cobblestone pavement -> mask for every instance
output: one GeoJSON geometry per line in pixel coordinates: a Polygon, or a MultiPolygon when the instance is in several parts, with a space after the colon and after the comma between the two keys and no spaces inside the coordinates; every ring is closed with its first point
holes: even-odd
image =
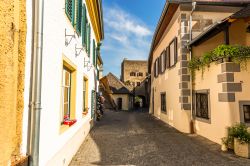
{"type": "Polygon", "coordinates": [[[122,112],[106,111],[104,117],[101,121],[96,123],[94,127],[72,160],[70,165],[73,166],[79,165],[83,166],[94,165],[129,165],[170,166],[192,166],[190,165],[199,166],[219,166],[223,165],[228,166],[250,166],[250,159],[246,159],[237,157],[231,152],[224,153],[220,151],[220,146],[202,137],[195,135],[189,135],[181,133],[159,120],[155,119],[145,112],[122,112]]]}

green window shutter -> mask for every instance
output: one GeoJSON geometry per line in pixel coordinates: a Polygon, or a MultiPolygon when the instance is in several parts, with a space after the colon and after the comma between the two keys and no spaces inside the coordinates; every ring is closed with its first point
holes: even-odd
{"type": "MultiPolygon", "coordinates": [[[[72,5],[71,4],[72,9],[71,16],[71,22],[74,27],[75,23],[75,0],[71,0],[72,5]]],[[[70,1],[70,0],[69,0],[69,1],[70,1]]]]}
{"type": "Polygon", "coordinates": [[[76,21],[74,20],[75,16],[75,0],[65,0],[65,12],[67,16],[74,27],[74,23],[76,21]]]}
{"type": "Polygon", "coordinates": [[[95,49],[95,65],[97,68],[97,58],[98,54],[97,47],[95,49]]]}
{"type": "Polygon", "coordinates": [[[76,28],[77,32],[81,35],[81,29],[82,15],[82,0],[78,0],[77,11],[77,17],[76,28]]]}
{"type": "Polygon", "coordinates": [[[96,60],[95,55],[96,57],[95,52],[95,40],[93,38],[93,50],[92,48],[93,53],[92,51],[93,57],[93,63],[94,67],[96,65],[95,62],[95,58],[96,60]]]}
{"type": "Polygon", "coordinates": [[[72,21],[72,15],[73,9],[72,11],[73,5],[73,0],[65,0],[65,10],[66,14],[70,21],[71,23],[72,21]]]}
{"type": "Polygon", "coordinates": [[[92,90],[91,97],[91,118],[94,118],[95,110],[95,92],[96,91],[92,90]]]}
{"type": "Polygon", "coordinates": [[[81,29],[82,35],[82,43],[83,47],[86,46],[86,38],[87,34],[86,36],[87,29],[86,24],[87,26],[86,12],[86,8],[85,3],[82,8],[82,23],[81,21],[82,25],[81,24],[82,31],[81,29]]]}
{"type": "Polygon", "coordinates": [[[91,28],[89,23],[88,25],[88,50],[87,48],[88,52],[88,56],[90,57],[90,51],[91,39],[90,41],[91,37],[91,28]]]}

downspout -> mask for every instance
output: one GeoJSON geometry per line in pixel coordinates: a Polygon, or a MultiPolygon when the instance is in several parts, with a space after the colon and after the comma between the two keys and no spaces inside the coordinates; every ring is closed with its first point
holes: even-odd
{"type": "Polygon", "coordinates": [[[42,66],[42,60],[43,38],[43,22],[44,4],[44,0],[32,0],[32,56],[31,67],[30,90],[29,113],[29,125],[28,132],[29,136],[28,137],[28,152],[30,157],[29,160],[29,165],[32,166],[38,166],[39,164],[39,149],[40,127],[40,118],[41,104],[41,100],[42,66]]]}
{"type": "MultiPolygon", "coordinates": [[[[190,88],[191,94],[190,92],[191,96],[191,100],[190,98],[191,104],[191,112],[190,119],[191,117],[190,126],[190,133],[194,133],[193,114],[193,83],[192,72],[190,75],[191,83],[190,88]]],[[[196,2],[192,2],[192,8],[190,16],[189,33],[189,42],[193,41],[192,40],[192,15],[196,8],[196,2]]],[[[189,57],[191,61],[192,57],[192,50],[193,49],[189,48],[190,50],[190,54],[189,52],[190,57],[189,57]]]]}

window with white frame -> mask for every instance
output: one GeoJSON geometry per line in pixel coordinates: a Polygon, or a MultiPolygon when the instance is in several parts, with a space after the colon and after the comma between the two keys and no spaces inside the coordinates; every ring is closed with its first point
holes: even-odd
{"type": "Polygon", "coordinates": [[[83,112],[87,112],[88,110],[86,103],[87,95],[86,96],[87,84],[87,79],[84,78],[83,81],[83,112]]]}
{"type": "Polygon", "coordinates": [[[159,63],[158,65],[159,61],[159,59],[158,57],[155,61],[155,77],[157,77],[159,73],[159,63]]]}
{"type": "Polygon", "coordinates": [[[177,38],[174,38],[169,45],[169,59],[170,57],[169,62],[169,67],[171,67],[175,65],[177,61],[177,38]]]}
{"type": "Polygon", "coordinates": [[[161,68],[161,72],[162,74],[165,70],[166,61],[165,58],[165,51],[163,51],[160,57],[161,59],[161,66],[160,64],[161,68]]]}
{"type": "Polygon", "coordinates": [[[62,123],[65,119],[70,119],[70,104],[71,88],[71,73],[65,66],[63,69],[63,74],[62,89],[63,93],[62,94],[62,103],[63,101],[62,108],[62,115],[61,119],[62,123]]]}

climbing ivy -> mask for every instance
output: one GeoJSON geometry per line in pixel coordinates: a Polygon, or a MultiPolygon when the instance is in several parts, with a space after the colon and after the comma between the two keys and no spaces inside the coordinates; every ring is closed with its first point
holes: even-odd
{"type": "Polygon", "coordinates": [[[218,63],[220,61],[224,60],[234,62],[240,64],[242,68],[246,69],[247,67],[247,61],[250,57],[250,46],[245,46],[233,45],[235,46],[230,45],[226,45],[222,44],[224,45],[220,45],[211,51],[204,54],[203,56],[199,57],[193,57],[189,62],[188,66],[193,76],[196,70],[202,70],[202,76],[205,70],[205,66],[209,68],[211,63],[214,62],[218,63]]]}

